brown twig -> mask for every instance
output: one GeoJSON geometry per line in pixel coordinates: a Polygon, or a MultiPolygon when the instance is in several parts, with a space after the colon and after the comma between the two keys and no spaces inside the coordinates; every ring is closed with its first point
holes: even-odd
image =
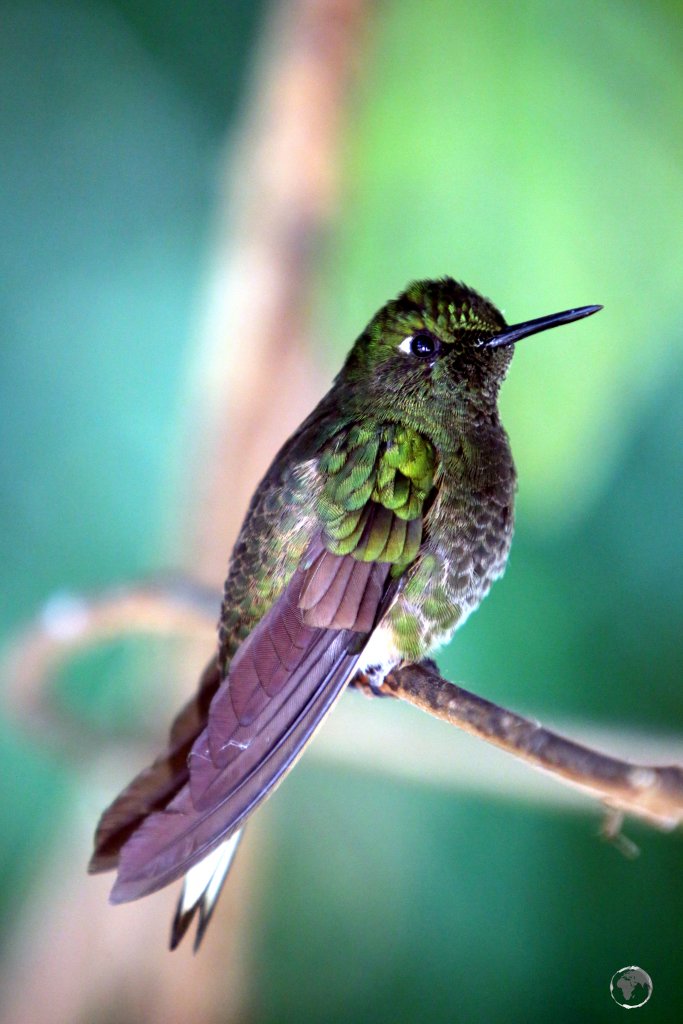
{"type": "Polygon", "coordinates": [[[683,817],[683,767],[676,765],[657,766],[637,764],[608,755],[566,738],[540,725],[445,680],[430,662],[405,666],[394,672],[385,685],[387,691],[436,717],[496,746],[572,786],[591,793],[611,808],[634,815],[662,828],[674,828],[683,817]]]}
{"type": "MultiPolygon", "coordinates": [[[[633,815],[661,828],[674,828],[683,819],[683,767],[676,765],[644,765],[614,757],[566,738],[534,722],[445,680],[431,662],[425,662],[396,669],[384,684],[383,692],[409,703],[438,718],[496,746],[574,788],[590,793],[613,811],[633,815]]],[[[168,584],[141,584],[111,591],[92,599],[48,604],[49,614],[45,613],[24,632],[22,640],[13,647],[8,668],[8,692],[22,718],[49,724],[49,734],[55,736],[53,702],[46,699],[45,683],[53,673],[56,663],[76,650],[117,633],[183,631],[208,637],[219,597],[194,584],[178,581],[168,584]]]]}

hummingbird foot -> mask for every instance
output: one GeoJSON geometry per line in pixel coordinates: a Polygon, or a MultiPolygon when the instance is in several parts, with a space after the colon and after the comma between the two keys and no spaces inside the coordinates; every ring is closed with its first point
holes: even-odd
{"type": "Polygon", "coordinates": [[[380,678],[379,673],[372,673],[371,669],[366,669],[365,671],[357,673],[348,685],[368,699],[380,698],[384,698],[393,696],[391,690],[385,687],[385,678],[380,678]]]}

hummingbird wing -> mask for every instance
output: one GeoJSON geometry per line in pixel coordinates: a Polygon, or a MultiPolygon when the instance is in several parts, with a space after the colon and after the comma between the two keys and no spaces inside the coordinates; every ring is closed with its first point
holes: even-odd
{"type": "MultiPolygon", "coordinates": [[[[228,676],[212,701],[207,727],[198,736],[189,757],[189,778],[163,810],[150,813],[127,841],[120,852],[118,880],[111,894],[114,902],[126,901],[148,894],[180,877],[234,832],[283,777],[344,688],[363,649],[355,632],[306,626],[298,601],[306,572],[297,572],[286,590],[239,649],[228,676]],[[211,736],[217,749],[216,762],[211,756],[211,736]]],[[[389,567],[377,565],[373,578],[367,579],[368,589],[376,591],[376,608],[383,592],[381,577],[385,577],[389,567]]]]}
{"type": "Polygon", "coordinates": [[[114,903],[134,899],[161,888],[189,870],[244,825],[246,818],[285,776],[353,674],[368,637],[391,600],[402,571],[416,556],[421,542],[423,514],[437,474],[433,447],[418,434],[388,424],[370,431],[354,427],[335,436],[318,463],[322,482],[316,498],[316,531],[286,587],[237,650],[226,675],[211,701],[206,727],[198,735],[188,759],[189,777],[162,809],[154,809],[132,833],[120,852],[118,879],[111,896],[114,903]]]}

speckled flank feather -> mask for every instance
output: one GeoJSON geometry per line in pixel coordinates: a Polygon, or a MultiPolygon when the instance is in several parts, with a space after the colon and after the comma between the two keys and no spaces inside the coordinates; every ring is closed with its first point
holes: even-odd
{"type": "MultiPolygon", "coordinates": [[[[506,326],[499,312],[486,300],[450,279],[415,283],[378,313],[358,340],[329,393],[278,454],[254,496],[232,554],[220,617],[218,656],[206,674],[199,694],[176,721],[167,752],[133,782],[101,818],[92,870],[120,869],[112,899],[122,902],[151,892],[189,871],[239,830],[253,810],[280,782],[358,668],[374,668],[377,680],[399,660],[418,660],[447,639],[477,605],[505,566],[512,534],[515,473],[506,436],[498,418],[496,398],[512,352],[481,346],[506,326]],[[411,339],[418,334],[423,342],[419,356],[412,354],[411,339]]],[[[205,889],[182,902],[173,932],[177,942],[199,905],[205,926],[218,894],[226,861],[214,852],[205,889]]]]}

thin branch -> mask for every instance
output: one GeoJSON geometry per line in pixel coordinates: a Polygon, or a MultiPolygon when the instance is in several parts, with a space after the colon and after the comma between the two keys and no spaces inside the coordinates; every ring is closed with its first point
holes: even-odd
{"type": "Polygon", "coordinates": [[[674,828],[683,818],[683,767],[676,765],[653,766],[637,764],[608,755],[559,735],[530,720],[474,694],[444,679],[430,662],[402,667],[394,672],[385,683],[386,691],[426,712],[500,748],[572,786],[591,793],[611,808],[634,815],[662,828],[674,828]]]}
{"type": "MultiPolygon", "coordinates": [[[[614,757],[562,736],[534,722],[445,680],[431,662],[424,662],[395,669],[382,688],[383,693],[396,697],[509,753],[574,788],[591,794],[613,811],[631,814],[661,828],[674,828],[683,819],[683,767],[676,765],[645,765],[614,757]]],[[[48,725],[51,737],[55,736],[54,703],[48,699],[48,683],[58,663],[78,650],[114,635],[145,632],[186,632],[208,636],[213,627],[218,594],[189,582],[176,581],[171,583],[140,584],[109,591],[89,601],[82,598],[49,602],[40,617],[26,629],[11,651],[5,667],[9,697],[21,718],[48,725]]],[[[619,816],[612,816],[611,832],[619,816]]]]}

